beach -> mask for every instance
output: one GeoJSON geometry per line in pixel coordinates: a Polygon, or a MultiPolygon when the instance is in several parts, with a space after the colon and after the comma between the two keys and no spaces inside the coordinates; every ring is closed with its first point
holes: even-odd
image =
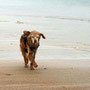
{"type": "Polygon", "coordinates": [[[4,61],[0,61],[0,90],[47,90],[45,89],[50,90],[89,90],[90,88],[90,64],[89,60],[83,60],[83,63],[82,60],[78,60],[74,61],[70,60],[63,60],[57,61],[59,60],[53,61],[38,61],[39,67],[35,70],[30,70],[30,68],[24,68],[24,63],[21,61],[11,61],[8,60],[4,61]],[[87,65],[87,66],[85,65],[86,63],[87,65]]]}
{"type": "Polygon", "coordinates": [[[0,0],[0,90],[90,90],[90,37],[90,1],[88,0],[44,0],[0,0]],[[37,52],[36,57],[36,59],[35,59],[39,66],[34,70],[30,70],[30,68],[24,68],[24,61],[22,55],[20,51],[20,38],[23,33],[24,29],[30,31],[35,30],[39,32],[44,34],[46,38],[45,40],[41,38],[40,41],[40,45],[37,52]]]}

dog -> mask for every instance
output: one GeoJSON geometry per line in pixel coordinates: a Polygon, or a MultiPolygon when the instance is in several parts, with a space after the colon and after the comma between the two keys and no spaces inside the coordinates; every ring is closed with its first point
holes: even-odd
{"type": "Polygon", "coordinates": [[[35,62],[35,58],[37,50],[39,46],[41,36],[44,40],[46,37],[45,38],[44,34],[41,33],[36,31],[30,31],[32,32],[28,31],[23,31],[23,34],[21,35],[20,42],[20,47],[22,54],[22,55],[24,59],[25,64],[25,68],[29,67],[28,66],[28,63],[29,59],[31,63],[30,64],[30,69],[33,70],[34,70],[34,67],[38,67],[37,63],[35,62]]]}

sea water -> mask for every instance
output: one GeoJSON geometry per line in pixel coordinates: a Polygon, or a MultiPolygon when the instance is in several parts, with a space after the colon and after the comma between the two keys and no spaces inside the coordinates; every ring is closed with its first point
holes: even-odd
{"type": "Polygon", "coordinates": [[[40,47],[37,54],[37,59],[59,59],[90,59],[90,38],[89,40],[90,34],[90,0],[0,0],[0,55],[1,59],[21,59],[21,55],[19,47],[19,40],[21,33],[22,35],[23,30],[36,30],[45,34],[46,38],[46,40],[41,39],[41,42],[40,47]]]}
{"type": "Polygon", "coordinates": [[[74,18],[72,17],[81,18],[90,18],[90,0],[0,0],[0,14],[19,14],[28,15],[32,15],[36,16],[38,15],[43,16],[41,15],[46,16],[58,16],[65,17],[69,17],[74,18]]]}

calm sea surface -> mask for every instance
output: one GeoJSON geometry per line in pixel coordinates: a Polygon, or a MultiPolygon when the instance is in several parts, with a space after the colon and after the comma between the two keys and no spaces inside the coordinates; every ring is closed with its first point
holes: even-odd
{"type": "Polygon", "coordinates": [[[0,14],[18,14],[25,15],[44,16],[55,16],[68,17],[75,18],[73,17],[78,18],[90,18],[90,0],[0,0],[0,14]]]}
{"type": "Polygon", "coordinates": [[[21,33],[22,35],[23,30],[36,30],[40,32],[44,33],[47,39],[45,40],[41,39],[41,42],[40,47],[37,54],[37,59],[59,59],[90,59],[90,0],[0,0],[0,59],[12,59],[10,60],[17,59],[21,59],[22,56],[21,55],[19,48],[19,40],[21,33]]]}

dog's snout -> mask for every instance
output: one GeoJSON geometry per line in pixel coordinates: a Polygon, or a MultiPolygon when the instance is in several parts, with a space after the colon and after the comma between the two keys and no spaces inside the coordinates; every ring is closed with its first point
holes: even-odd
{"type": "Polygon", "coordinates": [[[34,40],[34,43],[38,42],[36,41],[38,40],[34,40]]]}

